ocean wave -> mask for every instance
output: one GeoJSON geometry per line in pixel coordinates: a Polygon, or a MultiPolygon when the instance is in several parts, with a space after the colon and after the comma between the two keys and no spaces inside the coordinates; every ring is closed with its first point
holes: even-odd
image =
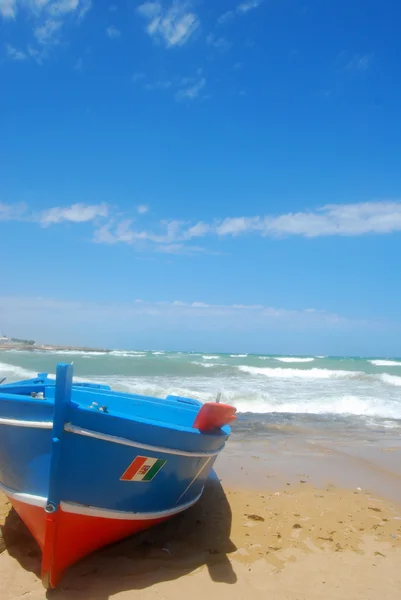
{"type": "Polygon", "coordinates": [[[350,394],[345,392],[332,393],[332,389],[327,390],[327,395],[322,394],[322,390],[312,396],[308,393],[291,394],[290,400],[286,400],[287,395],[279,395],[264,386],[258,387],[253,384],[235,384],[234,380],[218,379],[212,383],[206,384],[204,377],[192,377],[184,386],[180,378],[133,378],[103,377],[103,381],[116,389],[129,392],[163,398],[170,394],[194,398],[204,402],[214,401],[218,390],[222,392],[221,401],[234,405],[240,414],[297,414],[347,416],[393,419],[401,419],[401,402],[394,398],[370,395],[366,396],[359,393],[350,394]]]}
{"type": "Polygon", "coordinates": [[[96,351],[72,350],[46,350],[42,351],[40,350],[36,351],[35,352],[51,355],[53,354],[60,355],[93,356],[106,356],[109,354],[108,352],[96,351]]]}
{"type": "Polygon", "coordinates": [[[29,379],[37,377],[37,372],[30,370],[24,368],[19,366],[5,363],[0,363],[0,378],[7,377],[5,378],[14,380],[23,379],[29,379]]]}
{"type": "Polygon", "coordinates": [[[386,374],[380,374],[380,379],[384,382],[391,385],[397,386],[401,386],[401,377],[399,376],[392,375],[386,374]]]}
{"type": "Polygon", "coordinates": [[[117,350],[110,352],[110,356],[123,357],[135,358],[138,357],[145,357],[147,353],[136,351],[118,351],[117,350]]]}
{"type": "Polygon", "coordinates": [[[204,363],[196,361],[192,361],[189,363],[195,365],[200,366],[203,368],[208,368],[217,366],[221,366],[217,363],[204,363]]]}
{"type": "Polygon", "coordinates": [[[163,351],[156,351],[152,352],[152,355],[163,355],[166,353],[163,351]]]}
{"type": "Polygon", "coordinates": [[[275,360],[286,363],[304,363],[311,362],[315,360],[314,358],[292,357],[273,357],[274,359],[275,360]]]}
{"type": "Polygon", "coordinates": [[[363,373],[356,371],[335,370],[314,368],[310,369],[283,368],[257,367],[248,366],[244,365],[241,365],[237,368],[243,372],[253,375],[261,375],[274,378],[296,378],[315,379],[346,378],[350,378],[363,375],[363,373]]]}
{"type": "Polygon", "coordinates": [[[231,354],[230,357],[235,358],[245,358],[249,355],[247,354],[231,354]]]}
{"type": "Polygon", "coordinates": [[[275,403],[267,401],[258,401],[250,403],[245,400],[235,400],[234,404],[240,413],[245,413],[249,412],[262,414],[271,413],[278,413],[322,415],[335,415],[373,417],[396,419],[401,419],[401,403],[397,405],[394,403],[383,404],[380,399],[372,398],[363,398],[352,395],[344,395],[337,397],[327,397],[323,399],[317,397],[313,400],[308,401],[281,403],[275,403]]]}
{"type": "Polygon", "coordinates": [[[396,366],[401,367],[401,362],[397,361],[389,360],[369,360],[368,362],[375,366],[381,367],[384,366],[396,366]]]}
{"type": "Polygon", "coordinates": [[[212,360],[217,359],[220,357],[216,355],[202,355],[202,358],[205,360],[212,360]]]}

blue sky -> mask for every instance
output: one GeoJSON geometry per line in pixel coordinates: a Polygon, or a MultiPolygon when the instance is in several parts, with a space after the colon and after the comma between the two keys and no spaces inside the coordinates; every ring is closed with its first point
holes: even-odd
{"type": "Polygon", "coordinates": [[[401,8],[393,1],[299,0],[104,2],[85,0],[0,0],[0,232],[2,289],[0,293],[0,330],[45,341],[125,347],[154,347],[237,351],[388,355],[400,355],[401,147],[401,42],[398,30],[401,8]]]}

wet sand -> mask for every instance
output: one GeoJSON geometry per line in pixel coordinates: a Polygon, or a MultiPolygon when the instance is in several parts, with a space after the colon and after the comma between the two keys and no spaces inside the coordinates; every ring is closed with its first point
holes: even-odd
{"type": "Polygon", "coordinates": [[[233,439],[215,465],[218,476],[210,480],[198,504],[169,522],[95,553],[69,569],[59,589],[47,595],[38,578],[40,551],[3,496],[0,500],[0,521],[4,523],[0,559],[0,599],[5,600],[53,598],[57,600],[95,600],[119,599],[198,600],[219,595],[223,600],[270,597],[276,600],[344,599],[351,600],[398,600],[401,594],[401,506],[400,445],[342,444],[330,448],[330,441],[285,434],[270,440],[247,442],[233,439]]]}

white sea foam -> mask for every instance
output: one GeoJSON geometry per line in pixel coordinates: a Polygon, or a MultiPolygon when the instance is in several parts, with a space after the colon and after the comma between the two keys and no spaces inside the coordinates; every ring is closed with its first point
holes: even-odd
{"type": "Polygon", "coordinates": [[[19,366],[7,364],[8,363],[0,363],[0,378],[7,377],[7,379],[15,380],[22,379],[29,379],[37,377],[37,372],[26,369],[19,366]]]}
{"type": "Polygon", "coordinates": [[[384,366],[396,366],[401,367],[401,362],[397,361],[389,360],[369,360],[368,362],[375,366],[381,367],[384,366]]]}
{"type": "Polygon", "coordinates": [[[317,397],[313,401],[285,402],[280,404],[266,401],[253,402],[251,406],[246,400],[238,400],[233,402],[239,412],[256,412],[262,414],[270,413],[274,412],[279,413],[322,415],[328,414],[337,415],[346,415],[400,419],[401,417],[401,404],[390,403],[384,406],[379,399],[373,398],[362,398],[357,396],[344,394],[346,395],[335,397],[326,397],[323,401],[317,397]]]}
{"type": "Polygon", "coordinates": [[[399,376],[392,375],[386,374],[380,374],[380,379],[385,383],[396,386],[401,386],[401,377],[399,376]]]}
{"type": "Polygon", "coordinates": [[[118,357],[126,357],[133,358],[142,357],[146,356],[146,353],[137,351],[111,351],[110,355],[118,357]]]}
{"type": "Polygon", "coordinates": [[[163,355],[166,353],[163,351],[156,351],[152,352],[152,355],[163,355]]]}
{"type": "Polygon", "coordinates": [[[292,357],[274,357],[274,361],[275,360],[286,363],[306,363],[314,361],[314,358],[292,357]]]}
{"type": "Polygon", "coordinates": [[[195,365],[200,366],[203,368],[208,368],[218,366],[220,366],[216,363],[204,363],[196,361],[191,361],[190,365],[191,364],[195,365]]]}
{"type": "MultiPolygon", "coordinates": [[[[326,368],[319,369],[311,364],[281,364],[272,357],[260,357],[269,362],[258,363],[257,357],[250,356],[238,361],[223,360],[223,356],[186,354],[180,356],[167,352],[162,361],[154,359],[150,352],[130,351],[114,351],[114,353],[91,356],[82,355],[74,359],[79,367],[80,377],[73,377],[78,381],[91,381],[107,384],[118,390],[163,398],[170,394],[195,398],[203,402],[215,400],[217,392],[222,392],[222,402],[232,403],[242,413],[276,413],[344,416],[351,415],[364,417],[364,423],[378,419],[401,419],[401,377],[380,372],[372,374],[354,370],[333,370],[326,368]],[[143,375],[140,366],[144,360],[149,363],[148,375],[143,375]],[[110,375],[96,375],[96,373],[110,373],[110,375]],[[174,361],[163,360],[172,357],[174,361]]],[[[15,364],[0,363],[0,377],[7,377],[7,382],[35,377],[38,373],[48,369],[54,372],[58,357],[36,353],[16,353],[8,356],[15,364]]],[[[340,363],[351,368],[366,368],[368,363],[360,360],[340,363]]]]}
{"type": "Polygon", "coordinates": [[[281,367],[273,368],[268,367],[264,368],[254,367],[245,365],[241,365],[237,368],[243,372],[253,375],[261,375],[273,378],[282,378],[289,379],[293,378],[316,379],[345,378],[352,378],[362,374],[360,372],[355,371],[335,370],[314,368],[310,369],[282,368],[281,367]]]}
{"type": "Polygon", "coordinates": [[[331,380],[326,392],[320,386],[314,394],[314,382],[305,383],[308,387],[303,389],[298,381],[290,385],[283,382],[268,388],[256,379],[247,384],[240,380],[222,378],[212,379],[198,376],[189,378],[185,386],[180,378],[161,377],[149,378],[134,377],[130,378],[104,377],[104,381],[116,389],[163,398],[170,394],[195,398],[202,402],[215,401],[217,391],[222,391],[222,401],[234,405],[240,413],[267,414],[271,413],[349,416],[348,415],[374,418],[401,419],[401,402],[394,395],[383,398],[378,389],[375,394],[364,395],[362,389],[357,393],[346,393],[349,384],[344,384],[344,380],[331,380]],[[336,386],[337,391],[333,393],[333,385],[336,386]]]}
{"type": "Polygon", "coordinates": [[[235,358],[244,358],[248,356],[248,354],[231,354],[230,357],[235,358]]]}
{"type": "Polygon", "coordinates": [[[53,350],[49,351],[45,351],[46,354],[54,354],[67,355],[88,356],[102,356],[107,355],[107,353],[98,351],[93,351],[73,350],[53,350]]]}

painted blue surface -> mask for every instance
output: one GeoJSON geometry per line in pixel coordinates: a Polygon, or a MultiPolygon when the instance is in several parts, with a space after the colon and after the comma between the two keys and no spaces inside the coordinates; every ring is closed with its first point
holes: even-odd
{"type": "Polygon", "coordinates": [[[0,483],[16,491],[43,496],[56,506],[61,500],[108,509],[136,512],[164,511],[195,499],[200,492],[220,450],[230,434],[230,427],[224,427],[206,435],[191,427],[202,404],[196,400],[172,396],[160,399],[115,392],[106,386],[76,384],[72,382],[72,366],[58,365],[56,382],[43,374],[32,380],[0,386],[0,419],[14,419],[28,421],[51,421],[54,429],[0,425],[0,483]],[[165,460],[165,464],[151,481],[121,481],[122,475],[137,456],[165,460]],[[112,442],[63,430],[65,423],[84,430],[118,438],[112,442]],[[148,449],[117,443],[120,438],[153,447],[148,449]],[[197,453],[212,453],[206,456],[196,456],[197,453]],[[44,397],[31,397],[39,392],[44,397]],[[180,452],[195,454],[182,456],[180,452]]]}

